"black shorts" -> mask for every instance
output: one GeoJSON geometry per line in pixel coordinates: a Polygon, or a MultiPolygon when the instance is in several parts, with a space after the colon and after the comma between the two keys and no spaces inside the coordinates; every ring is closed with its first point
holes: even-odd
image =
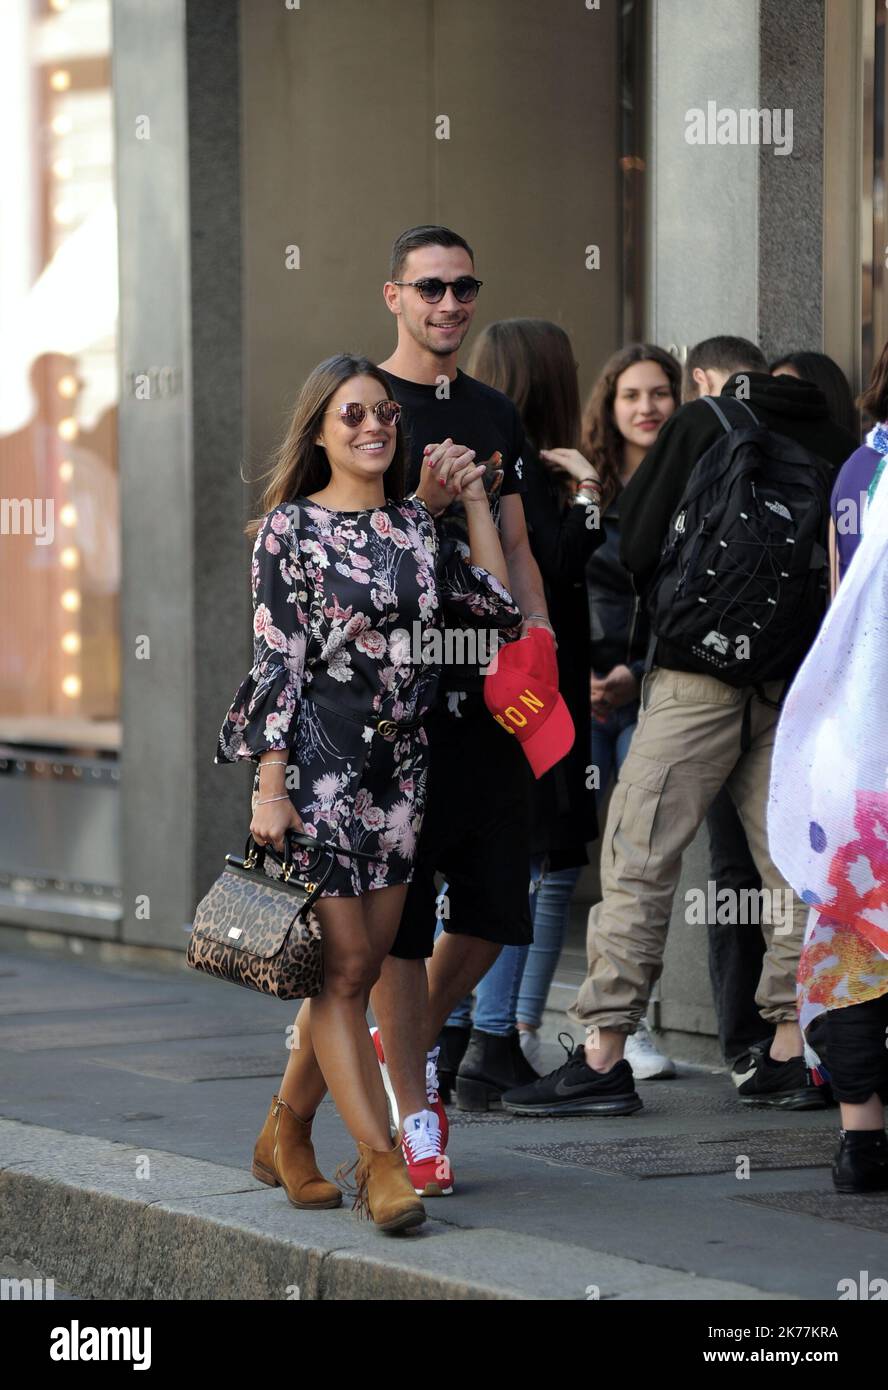
{"type": "Polygon", "coordinates": [[[875,1093],[888,1103],[888,993],[871,1000],[828,1011],[814,1019],[807,1029],[808,1041],[822,1059],[829,1074],[831,1088],[836,1100],[854,1104],[863,1104],[875,1093]]]}
{"type": "Polygon", "coordinates": [[[444,930],[503,944],[526,945],[532,941],[533,932],[529,906],[530,808],[532,773],[516,738],[497,725],[480,696],[470,694],[461,704],[462,718],[437,710],[425,721],[430,750],[427,800],[412,881],[409,886],[399,930],[390,953],[405,960],[431,956],[437,927],[435,871],[444,875],[448,886],[441,917],[444,930]]]}

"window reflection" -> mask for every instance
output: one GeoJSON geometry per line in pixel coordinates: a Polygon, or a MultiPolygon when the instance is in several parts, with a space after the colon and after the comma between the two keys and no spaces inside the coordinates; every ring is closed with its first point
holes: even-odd
{"type": "Polygon", "coordinates": [[[0,580],[4,601],[0,613],[0,739],[108,745],[116,740],[120,681],[119,624],[120,555],[117,456],[117,280],[110,49],[110,0],[4,0],[0,8],[0,116],[5,137],[0,148],[4,196],[0,210],[0,580]]]}

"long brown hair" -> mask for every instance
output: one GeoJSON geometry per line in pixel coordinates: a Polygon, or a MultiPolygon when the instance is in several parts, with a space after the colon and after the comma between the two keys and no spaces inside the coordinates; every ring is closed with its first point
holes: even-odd
{"type": "Polygon", "coordinates": [[[624,441],[616,425],[613,408],[619,377],[630,367],[640,362],[651,361],[662,367],[667,377],[676,408],[681,404],[681,365],[671,354],[654,344],[632,343],[618,350],[608,359],[592,389],[583,412],[581,452],[597,470],[602,483],[602,505],[607,507],[620,489],[618,472],[623,457],[624,441]]]}
{"type": "MultiPolygon", "coordinates": [[[[513,401],[520,415],[528,440],[536,450],[578,446],[580,435],[580,402],[577,378],[577,366],[569,337],[561,327],[547,320],[531,318],[514,318],[492,323],[483,330],[474,343],[467,365],[469,374],[501,391],[513,401]]],[[[562,490],[567,498],[568,490],[566,476],[562,490]]]]}
{"type": "Polygon", "coordinates": [[[857,399],[857,405],[862,409],[877,423],[884,423],[888,418],[888,342],[886,342],[879,357],[872,370],[868,386],[857,399]]]}
{"type": "MultiPolygon", "coordinates": [[[[323,415],[333,395],[346,381],[359,376],[368,376],[377,381],[389,397],[392,386],[380,369],[366,357],[343,353],[326,359],[313,369],[300,390],[285,437],[273,455],[269,481],[260,500],[262,515],[247,522],[245,532],[252,537],[256,535],[264,517],[276,507],[298,496],[308,495],[325,487],[331,479],[331,468],[324,449],[315,442],[321,427],[323,415]]],[[[405,447],[400,421],[396,427],[396,443],[391,463],[383,476],[386,496],[396,501],[402,499],[405,492],[405,447]]]]}

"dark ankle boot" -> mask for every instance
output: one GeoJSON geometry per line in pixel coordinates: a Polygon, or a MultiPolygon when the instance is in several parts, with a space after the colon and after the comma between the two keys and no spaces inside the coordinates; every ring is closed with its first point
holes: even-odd
{"type": "Polygon", "coordinates": [[[453,1086],[468,1045],[471,1029],[446,1024],[436,1040],[440,1050],[437,1064],[438,1086],[439,1095],[444,1105],[451,1102],[453,1086]]]}
{"type": "Polygon", "coordinates": [[[500,1107],[501,1094],[515,1087],[529,1085],[538,1079],[538,1075],[527,1060],[521,1048],[517,1029],[505,1036],[494,1035],[472,1028],[469,1043],[456,1078],[456,1099],[458,1108],[464,1110],[486,1110],[500,1107]]]}
{"type": "Polygon", "coordinates": [[[840,1130],[840,1145],[832,1172],[835,1189],[841,1193],[856,1193],[888,1190],[888,1137],[884,1131],[858,1131],[840,1130]]]}

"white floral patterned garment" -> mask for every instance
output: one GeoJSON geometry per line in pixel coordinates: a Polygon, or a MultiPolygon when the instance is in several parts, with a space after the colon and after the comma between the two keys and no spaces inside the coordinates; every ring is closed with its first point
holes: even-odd
{"type": "Polygon", "coordinates": [[[360,512],[336,512],[302,498],[276,508],[263,519],[254,544],[251,568],[254,648],[253,667],[238,689],[218,736],[215,761],[257,760],[263,752],[279,749],[298,770],[298,784],[289,793],[309,835],[378,856],[371,862],[338,857],[324,896],[355,896],[371,889],[409,882],[425,803],[427,768],[426,736],[423,728],[376,731],[378,718],[401,723],[422,718],[434,701],[440,668],[420,659],[434,650],[427,636],[445,622],[463,627],[498,628],[506,641],[518,636],[522,614],[497,578],[469,562],[463,550],[448,546],[441,560],[435,522],[416,498],[360,512]]]}

